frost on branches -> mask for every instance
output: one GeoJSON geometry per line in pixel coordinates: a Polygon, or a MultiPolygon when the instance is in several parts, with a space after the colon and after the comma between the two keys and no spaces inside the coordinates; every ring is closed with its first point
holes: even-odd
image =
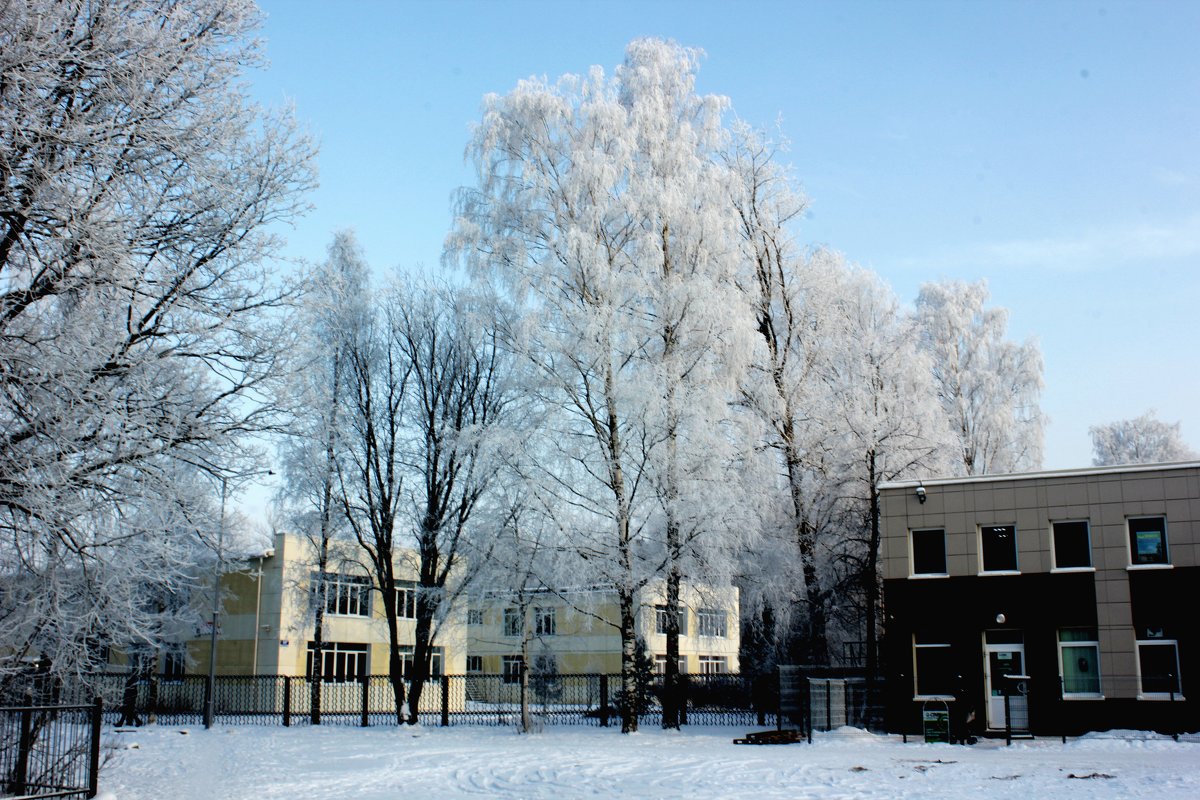
{"type": "Polygon", "coordinates": [[[1095,466],[1181,461],[1200,458],[1200,454],[1188,447],[1182,438],[1180,422],[1172,424],[1158,420],[1152,410],[1136,418],[1117,421],[1089,428],[1094,453],[1093,462],[1095,466]]]}
{"type": "Polygon", "coordinates": [[[197,473],[229,477],[246,468],[238,438],[270,423],[258,393],[275,369],[277,345],[263,315],[278,299],[262,266],[276,245],[262,228],[299,211],[299,193],[311,183],[311,147],[286,118],[263,113],[243,96],[239,83],[243,66],[258,62],[255,8],[246,0],[67,2],[19,0],[0,5],[0,362],[6,390],[0,395],[0,623],[0,673],[12,674],[36,660],[58,672],[86,668],[105,646],[154,647],[161,637],[164,609],[185,593],[194,563],[194,532],[212,529],[199,511],[214,482],[197,482],[197,473]]]}
{"type": "Polygon", "coordinates": [[[1020,345],[1005,340],[1007,313],[1005,309],[984,308],[988,295],[986,283],[927,283],[921,287],[916,306],[922,348],[932,361],[938,396],[959,443],[962,474],[970,475],[1006,473],[1037,468],[1041,466],[1044,421],[1038,404],[1043,383],[1041,353],[1032,340],[1020,345]]]}

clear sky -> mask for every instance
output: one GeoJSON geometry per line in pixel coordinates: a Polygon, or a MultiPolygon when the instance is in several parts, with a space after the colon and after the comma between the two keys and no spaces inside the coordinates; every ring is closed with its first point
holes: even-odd
{"type": "Polygon", "coordinates": [[[697,90],[729,96],[736,115],[790,139],[788,158],[813,203],[800,240],[833,248],[881,275],[909,303],[925,280],[988,279],[993,304],[1010,308],[1010,337],[1036,337],[1045,356],[1046,469],[1090,465],[1089,425],[1136,416],[1153,407],[1165,421],[1181,421],[1189,445],[1200,447],[1200,2],[654,2],[426,2],[259,0],[268,17],[262,32],[271,67],[251,76],[253,93],[267,104],[289,102],[321,142],[320,189],[311,196],[316,209],[287,232],[289,256],[320,259],[334,229],[354,226],[375,268],[438,269],[455,187],[473,180],[463,153],[484,93],[506,93],[520,78],[616,67],[630,39],[653,35],[705,50],[697,90]]]}

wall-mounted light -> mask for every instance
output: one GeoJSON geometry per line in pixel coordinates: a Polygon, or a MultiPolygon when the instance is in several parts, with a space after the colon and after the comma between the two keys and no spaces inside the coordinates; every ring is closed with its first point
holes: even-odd
{"type": "Polygon", "coordinates": [[[925,488],[923,485],[919,485],[915,490],[916,496],[920,504],[925,504],[927,497],[927,493],[925,488]]]}
{"type": "Polygon", "coordinates": [[[1005,613],[1000,613],[996,615],[995,620],[997,624],[1004,624],[1007,620],[1005,613]]]}

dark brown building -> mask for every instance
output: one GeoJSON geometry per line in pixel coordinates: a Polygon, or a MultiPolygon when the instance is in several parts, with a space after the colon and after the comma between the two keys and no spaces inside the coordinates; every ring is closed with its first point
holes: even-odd
{"type": "Polygon", "coordinates": [[[888,727],[892,730],[919,731],[923,707],[948,703],[956,729],[978,735],[1004,731],[1007,713],[1014,728],[1055,735],[1119,728],[1151,729],[1169,732],[1200,730],[1200,602],[1200,462],[1192,462],[892,483],[881,487],[888,727]]]}

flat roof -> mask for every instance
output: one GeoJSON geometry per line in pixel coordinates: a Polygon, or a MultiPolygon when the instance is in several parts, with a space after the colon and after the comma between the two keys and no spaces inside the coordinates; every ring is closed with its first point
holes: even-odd
{"type": "Polygon", "coordinates": [[[918,486],[942,486],[946,485],[1004,481],[1020,481],[1053,478],[1082,477],[1118,473],[1131,473],[1200,468],[1200,461],[1187,461],[1138,464],[1132,464],[1021,473],[995,474],[883,482],[878,486],[881,491],[887,489],[914,488],[918,486]]]}

